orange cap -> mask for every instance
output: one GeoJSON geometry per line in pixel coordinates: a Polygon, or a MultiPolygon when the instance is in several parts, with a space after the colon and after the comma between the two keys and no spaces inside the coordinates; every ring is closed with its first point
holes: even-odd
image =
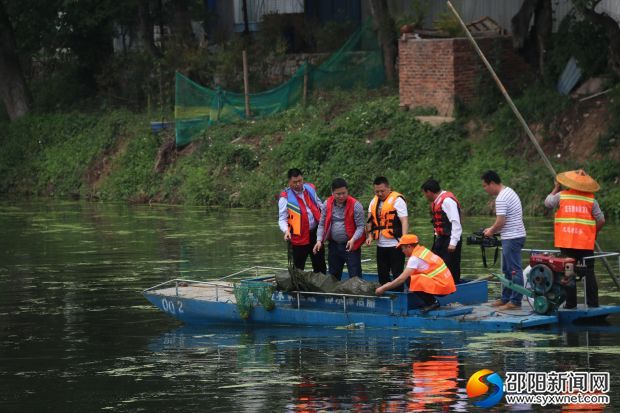
{"type": "Polygon", "coordinates": [[[556,180],[561,184],[571,189],[586,192],[592,193],[597,192],[600,188],[599,184],[590,176],[585,172],[585,171],[581,169],[579,170],[569,171],[561,173],[556,176],[556,180]]]}
{"type": "Polygon", "coordinates": [[[406,245],[417,244],[419,241],[417,235],[413,234],[406,234],[401,237],[399,242],[397,246],[395,247],[399,247],[402,245],[406,245]]]}

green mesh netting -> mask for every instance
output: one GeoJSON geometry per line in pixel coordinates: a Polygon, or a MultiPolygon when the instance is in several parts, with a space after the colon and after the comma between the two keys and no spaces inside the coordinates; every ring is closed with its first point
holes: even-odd
{"type": "MultiPolygon", "coordinates": [[[[381,49],[369,22],[358,29],[340,49],[319,66],[302,65],[290,80],[268,91],[250,94],[250,105],[252,117],[264,117],[283,111],[299,102],[303,96],[304,75],[307,71],[308,85],[308,94],[313,90],[327,90],[336,88],[349,89],[354,87],[375,88],[384,84],[385,77],[381,49]]],[[[211,125],[218,123],[229,123],[246,118],[244,94],[227,91],[220,88],[212,89],[201,86],[178,72],[176,76],[175,108],[176,146],[182,146],[201,136],[201,133],[211,125]]]]}
{"type": "Polygon", "coordinates": [[[271,284],[260,282],[253,282],[245,281],[234,285],[233,291],[236,301],[237,310],[241,318],[248,319],[250,315],[250,313],[256,302],[260,303],[267,311],[271,311],[275,306],[272,296],[275,289],[271,284]]]}

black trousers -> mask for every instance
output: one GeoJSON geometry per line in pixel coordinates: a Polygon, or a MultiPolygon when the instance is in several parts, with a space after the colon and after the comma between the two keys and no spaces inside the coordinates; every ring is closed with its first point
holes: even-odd
{"type": "Polygon", "coordinates": [[[311,231],[310,232],[310,243],[306,245],[291,245],[292,249],[293,261],[294,266],[302,271],[305,269],[305,265],[308,255],[310,255],[313,269],[314,272],[326,274],[327,273],[327,269],[325,261],[325,248],[321,248],[316,255],[311,251],[316,243],[316,229],[311,231]]]}
{"type": "Polygon", "coordinates": [[[329,273],[335,276],[340,282],[345,263],[346,263],[349,277],[362,277],[361,254],[361,247],[354,251],[346,251],[346,243],[339,243],[330,240],[328,247],[328,263],[329,273]]]}
{"type": "MultiPolygon", "coordinates": [[[[594,273],[594,259],[585,260],[587,271],[585,276],[586,284],[586,290],[585,292],[587,307],[599,307],[598,296],[598,286],[596,277],[594,273]]],[[[578,264],[583,264],[582,261],[583,257],[594,255],[592,250],[585,250],[561,248],[560,250],[562,255],[576,259],[578,264]]],[[[575,307],[577,304],[577,298],[576,285],[574,286],[565,288],[567,296],[566,299],[566,308],[575,307]]],[[[580,282],[577,280],[576,284],[580,282]]]]}
{"type": "MultiPolygon", "coordinates": [[[[403,272],[405,256],[400,248],[392,247],[377,247],[376,254],[377,266],[379,283],[382,285],[398,277],[403,272]]],[[[408,291],[409,287],[407,281],[404,285],[403,291],[408,291]]]]}
{"type": "Polygon", "coordinates": [[[416,291],[412,294],[414,294],[423,301],[425,307],[435,303],[437,301],[436,297],[432,294],[427,293],[422,291],[416,291]]]}
{"type": "Polygon", "coordinates": [[[443,260],[450,271],[454,280],[455,284],[458,284],[460,280],[461,268],[461,248],[462,242],[461,240],[457,243],[455,252],[449,252],[448,249],[450,241],[450,236],[436,236],[431,251],[443,259],[443,260]]]}

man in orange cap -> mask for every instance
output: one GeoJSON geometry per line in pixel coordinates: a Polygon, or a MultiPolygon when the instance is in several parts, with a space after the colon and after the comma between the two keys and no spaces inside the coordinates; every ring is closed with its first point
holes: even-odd
{"type": "Polygon", "coordinates": [[[417,236],[413,234],[406,234],[401,237],[400,241],[396,247],[401,249],[405,256],[409,257],[406,267],[402,273],[395,279],[382,285],[376,289],[376,294],[381,295],[386,291],[392,289],[401,285],[410,279],[410,283],[409,290],[421,299],[424,305],[421,311],[425,313],[439,307],[440,305],[435,296],[441,296],[453,293],[456,289],[452,275],[443,260],[425,247],[419,244],[419,240],[417,236]]]}
{"type": "MultiPolygon", "coordinates": [[[[596,181],[582,170],[562,172],[557,175],[554,188],[544,201],[545,206],[550,209],[557,208],[554,225],[554,244],[556,248],[560,248],[562,255],[576,259],[579,263],[586,265],[586,302],[588,307],[598,307],[598,287],[596,278],[594,274],[594,259],[582,261],[584,257],[593,255],[597,232],[605,225],[605,219],[598,203],[594,198],[594,193],[601,189],[596,181]],[[560,190],[560,184],[568,188],[567,190],[560,190]]],[[[577,306],[576,286],[566,287],[567,296],[565,308],[570,309],[577,306]]]]}

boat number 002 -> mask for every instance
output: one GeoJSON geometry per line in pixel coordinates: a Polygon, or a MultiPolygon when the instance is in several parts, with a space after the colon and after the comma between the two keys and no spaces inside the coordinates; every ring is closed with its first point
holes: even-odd
{"type": "Polygon", "coordinates": [[[171,300],[164,298],[163,297],[162,302],[162,309],[166,312],[170,312],[168,313],[175,314],[178,312],[180,314],[184,313],[183,308],[183,302],[181,301],[177,301],[176,304],[171,300]]]}

